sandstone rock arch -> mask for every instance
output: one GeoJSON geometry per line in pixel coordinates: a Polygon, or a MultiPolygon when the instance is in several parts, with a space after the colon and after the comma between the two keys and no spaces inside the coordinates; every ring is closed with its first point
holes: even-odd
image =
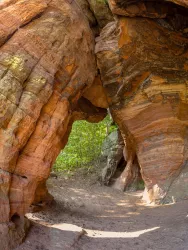
{"type": "Polygon", "coordinates": [[[45,182],[49,175],[51,167],[59,152],[65,145],[73,122],[78,119],[86,119],[90,121],[100,121],[106,114],[106,108],[110,108],[113,118],[117,123],[128,146],[127,157],[134,151],[137,156],[146,186],[145,195],[150,202],[165,202],[187,198],[188,154],[188,74],[187,1],[179,0],[173,4],[166,1],[161,1],[160,6],[153,1],[131,1],[109,0],[111,12],[106,3],[102,5],[104,10],[101,16],[96,4],[91,0],[86,1],[56,0],[5,0],[0,6],[0,164],[0,229],[4,249],[10,248],[21,241],[24,236],[25,224],[22,218],[29,209],[32,204],[45,198],[47,194],[45,187],[45,182]],[[17,218],[21,224],[16,225],[17,218]],[[16,230],[9,229],[16,226],[16,230]]]}

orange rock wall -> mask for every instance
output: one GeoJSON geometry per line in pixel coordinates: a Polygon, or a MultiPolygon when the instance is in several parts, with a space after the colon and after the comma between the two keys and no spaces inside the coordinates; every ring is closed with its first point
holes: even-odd
{"type": "Polygon", "coordinates": [[[81,12],[74,3],[70,4],[62,0],[53,0],[49,5],[44,1],[20,1],[2,10],[0,16],[11,12],[10,19],[3,19],[3,25],[6,27],[11,26],[11,29],[6,29],[8,35],[5,39],[14,32],[16,27],[16,32],[0,49],[0,127],[0,160],[1,178],[3,185],[0,185],[0,195],[1,199],[0,214],[0,222],[8,222],[13,214],[25,215],[34,198],[35,190],[40,183],[48,178],[51,166],[65,143],[63,139],[69,125],[74,110],[74,106],[79,98],[84,88],[92,84],[96,71],[95,59],[93,54],[94,42],[93,36],[86,21],[81,12]],[[37,17],[26,26],[22,27],[21,26],[37,15],[37,17]],[[21,5],[25,7],[22,10],[21,5]]]}
{"type": "Polygon", "coordinates": [[[121,18],[119,22],[110,24],[102,32],[100,37],[97,42],[96,49],[98,61],[98,65],[101,71],[102,80],[108,96],[112,99],[110,106],[113,116],[123,133],[127,135],[131,140],[132,147],[136,152],[146,186],[145,198],[151,202],[176,200],[183,197],[187,197],[187,190],[188,184],[187,180],[188,172],[184,173],[181,180],[184,182],[184,194],[178,192],[174,193],[173,198],[168,193],[177,177],[180,178],[182,172],[188,167],[187,163],[188,155],[187,147],[188,117],[188,52],[187,47],[188,43],[188,39],[183,37],[180,33],[171,32],[160,26],[154,21],[142,18],[121,18]],[[107,60],[110,63],[106,66],[107,60]],[[111,44],[116,44],[112,48],[111,44]],[[108,48],[105,44],[109,44],[108,48]]]}
{"type": "Polygon", "coordinates": [[[187,28],[188,21],[186,9],[188,1],[164,1],[160,2],[144,1],[109,0],[109,8],[106,4],[97,6],[94,1],[79,0],[75,1],[67,0],[7,0],[0,4],[0,231],[5,233],[0,235],[0,241],[5,243],[3,250],[10,249],[24,238],[24,233],[18,238],[20,230],[24,232],[26,223],[22,218],[34,205],[41,201],[49,198],[45,185],[52,166],[61,149],[66,145],[73,121],[80,119],[85,119],[92,122],[97,122],[105,117],[107,108],[109,108],[122,133],[127,145],[127,160],[131,151],[137,156],[145,183],[145,198],[150,202],[170,202],[187,198],[188,178],[188,48],[187,28]],[[20,217],[20,229],[16,231],[14,244],[13,235],[10,242],[5,234],[10,231],[9,222],[15,217],[20,217]],[[100,31],[100,37],[94,38],[100,31]],[[103,12],[99,13],[101,7],[103,12]]]}

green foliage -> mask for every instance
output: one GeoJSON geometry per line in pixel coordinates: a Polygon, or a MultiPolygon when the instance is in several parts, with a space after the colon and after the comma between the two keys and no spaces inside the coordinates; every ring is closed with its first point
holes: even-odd
{"type": "Polygon", "coordinates": [[[137,184],[137,190],[144,190],[145,186],[145,184],[143,180],[140,180],[137,184]]]}
{"type": "Polygon", "coordinates": [[[107,4],[109,2],[106,0],[95,0],[99,3],[103,3],[102,4],[104,3],[107,4]]]}
{"type": "Polygon", "coordinates": [[[54,171],[65,171],[68,173],[73,171],[81,167],[86,168],[90,168],[94,160],[100,156],[102,143],[108,134],[117,129],[116,125],[111,125],[112,123],[110,116],[107,116],[102,122],[98,123],[90,123],[86,121],[76,121],[73,125],[71,133],[69,137],[69,141],[65,148],[61,152],[56,161],[54,165],[54,171]]]}

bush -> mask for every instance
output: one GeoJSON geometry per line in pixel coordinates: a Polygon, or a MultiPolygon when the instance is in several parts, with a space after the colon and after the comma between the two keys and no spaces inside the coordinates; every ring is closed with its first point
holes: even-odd
{"type": "Polygon", "coordinates": [[[111,125],[112,123],[110,116],[107,116],[102,122],[98,123],[90,123],[86,121],[76,121],[73,125],[71,133],[69,137],[69,141],[65,148],[61,152],[56,161],[54,165],[54,171],[63,171],[70,172],[75,170],[80,167],[87,168],[91,168],[92,162],[100,156],[102,143],[108,134],[117,129],[116,125],[111,125]]]}

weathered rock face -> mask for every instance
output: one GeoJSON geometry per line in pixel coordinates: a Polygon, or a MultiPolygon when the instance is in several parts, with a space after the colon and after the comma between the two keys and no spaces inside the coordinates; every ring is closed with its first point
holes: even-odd
{"type": "Polygon", "coordinates": [[[0,223],[8,223],[15,214],[21,217],[27,212],[33,201],[45,196],[45,192],[41,188],[48,177],[51,166],[59,153],[66,143],[73,121],[82,118],[97,121],[103,118],[107,114],[99,108],[94,110],[90,103],[85,106],[89,113],[84,116],[84,100],[80,107],[77,103],[83,90],[93,82],[96,72],[96,67],[94,53],[94,42],[93,35],[82,13],[74,2],[70,4],[66,1],[62,0],[44,1],[30,1],[24,0],[5,8],[0,13],[0,18],[3,23],[0,38],[1,43],[0,54],[0,170],[0,223]],[[22,26],[29,22],[27,26],[22,26]]]}
{"type": "Polygon", "coordinates": [[[17,245],[21,244],[23,239],[25,238],[29,228],[30,224],[29,220],[25,218],[16,218],[16,216],[15,216],[12,221],[7,224],[5,223],[0,224],[0,243],[1,241],[0,249],[3,250],[7,250],[14,249],[17,245]]]}
{"type": "Polygon", "coordinates": [[[135,11],[139,9],[139,8],[144,5],[141,4],[144,4],[146,9],[147,6],[150,6],[150,10],[151,10],[160,4],[162,6],[163,6],[167,3],[168,4],[170,2],[186,7],[188,7],[188,3],[187,0],[157,0],[159,1],[153,0],[109,0],[110,4],[111,2],[113,6],[116,6],[122,9],[122,12],[124,8],[130,7],[130,12],[132,12],[131,9],[135,11]]]}
{"type": "Polygon", "coordinates": [[[188,28],[187,1],[159,1],[137,1],[109,0],[110,8],[115,15],[115,20],[106,3],[81,0],[74,1],[68,0],[7,0],[0,4],[0,163],[0,230],[9,231],[10,220],[13,226],[20,222],[17,232],[9,235],[10,243],[3,235],[2,242],[3,250],[12,247],[20,242],[24,236],[25,223],[23,217],[37,203],[50,198],[45,186],[45,182],[49,175],[51,167],[60,151],[66,145],[73,121],[80,119],[86,119],[92,122],[96,122],[102,119],[106,114],[106,108],[110,108],[111,112],[121,131],[127,146],[126,157],[128,170],[121,178],[126,179],[134,168],[133,159],[137,157],[146,187],[145,193],[149,201],[168,201],[188,198],[187,190],[188,186],[188,70],[188,28]],[[96,57],[94,51],[95,44],[94,36],[100,32],[100,36],[96,40],[96,57]],[[102,5],[103,11],[98,11],[102,5]]]}
{"type": "Polygon", "coordinates": [[[136,16],[140,16],[154,18],[162,18],[166,17],[167,13],[169,10],[169,4],[167,3],[163,4],[162,5],[160,1],[155,2],[149,1],[128,1],[114,0],[110,0],[110,7],[113,13],[118,15],[134,17],[136,16]]]}
{"type": "Polygon", "coordinates": [[[102,28],[111,21],[115,20],[109,8],[107,1],[95,0],[87,0],[91,9],[95,16],[99,26],[99,28],[102,28]]]}
{"type": "Polygon", "coordinates": [[[98,60],[98,65],[100,69],[103,83],[110,100],[111,98],[110,108],[114,118],[122,131],[128,139],[129,148],[128,155],[135,151],[141,168],[143,180],[145,181],[148,198],[151,201],[163,200],[168,201],[172,199],[171,190],[178,190],[177,183],[182,182],[184,187],[180,192],[174,192],[173,199],[187,197],[188,181],[187,183],[188,167],[187,163],[188,155],[187,143],[188,119],[188,98],[187,94],[188,80],[188,52],[187,47],[188,43],[188,39],[183,37],[180,33],[176,33],[161,26],[155,21],[142,18],[120,18],[119,22],[108,24],[102,32],[100,38],[97,39],[96,51],[98,60]]]}
{"type": "Polygon", "coordinates": [[[112,13],[109,8],[108,2],[104,0],[76,0],[76,1],[82,10],[84,14],[88,20],[91,28],[95,36],[97,36],[100,34],[100,30],[108,23],[114,20],[113,14],[112,13]]]}
{"type": "Polygon", "coordinates": [[[123,139],[119,130],[115,131],[114,131],[108,135],[106,139],[104,140],[101,151],[100,164],[104,166],[102,170],[101,176],[102,182],[105,185],[109,185],[117,169],[120,164],[124,166],[121,167],[125,167],[125,161],[123,155],[124,143],[123,139]],[[124,160],[123,162],[121,161],[124,160]]]}

